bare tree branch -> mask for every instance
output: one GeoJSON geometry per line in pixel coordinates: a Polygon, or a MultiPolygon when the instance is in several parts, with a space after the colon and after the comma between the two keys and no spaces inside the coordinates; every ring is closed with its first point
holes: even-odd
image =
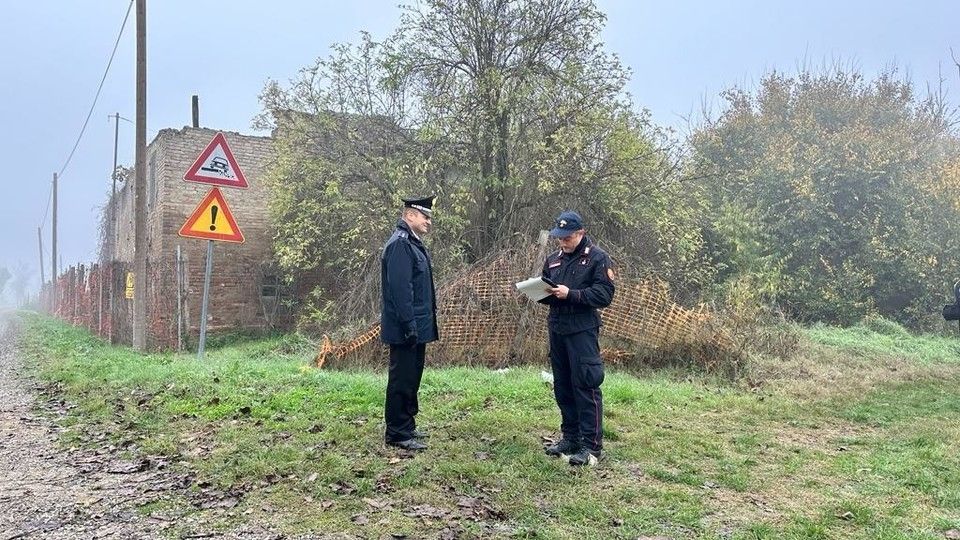
{"type": "Polygon", "coordinates": [[[951,54],[951,57],[954,63],[958,69],[958,76],[960,76],[960,62],[954,54],[953,48],[951,46],[950,50],[951,54]]]}

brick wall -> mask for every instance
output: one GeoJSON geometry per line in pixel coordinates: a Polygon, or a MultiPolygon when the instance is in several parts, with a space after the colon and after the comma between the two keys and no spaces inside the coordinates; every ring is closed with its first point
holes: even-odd
{"type": "MultiPolygon", "coordinates": [[[[199,329],[207,241],[180,237],[177,232],[213,186],[183,181],[183,176],[217,132],[208,128],[162,129],[148,147],[147,168],[148,286],[148,347],[160,349],[177,347],[177,297],[176,252],[179,245],[184,262],[184,282],[181,301],[188,341],[195,343],[199,329]]],[[[225,132],[225,138],[249,185],[248,189],[220,188],[228,206],[245,238],[244,244],[215,242],[208,322],[208,331],[265,329],[268,325],[260,295],[264,267],[272,258],[272,232],[267,208],[268,192],[262,176],[273,154],[272,139],[225,132]]],[[[118,238],[113,260],[133,263],[133,201],[132,186],[129,181],[117,192],[118,238]]]]}
{"type": "Polygon", "coordinates": [[[124,297],[124,278],[126,271],[124,263],[116,262],[105,266],[97,264],[72,266],[58,276],[55,296],[52,287],[48,282],[41,287],[40,304],[56,317],[73,325],[83,327],[105,339],[116,342],[128,342],[132,337],[132,329],[128,322],[127,301],[124,297]],[[110,283],[114,279],[115,286],[111,289],[110,283]],[[111,302],[111,291],[115,300],[111,302]]]}

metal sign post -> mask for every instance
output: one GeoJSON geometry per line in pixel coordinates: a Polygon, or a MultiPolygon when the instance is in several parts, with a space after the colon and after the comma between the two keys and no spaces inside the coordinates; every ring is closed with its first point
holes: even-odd
{"type": "MultiPolygon", "coordinates": [[[[179,231],[180,236],[207,240],[207,251],[201,311],[200,332],[198,348],[198,360],[204,359],[213,258],[213,241],[244,243],[244,238],[220,190],[215,186],[196,208],[179,231]]],[[[223,134],[218,132],[184,176],[185,181],[203,183],[234,188],[247,188],[248,184],[223,134]]]]}
{"type": "Polygon", "coordinates": [[[213,241],[223,241],[240,243],[244,241],[243,235],[236,222],[222,194],[218,188],[213,188],[209,194],[204,198],[181,228],[178,234],[183,237],[204,239],[208,242],[201,311],[200,332],[198,351],[198,360],[204,358],[210,289],[213,261],[213,241]]]}
{"type": "Polygon", "coordinates": [[[203,294],[202,299],[201,315],[200,334],[198,350],[198,359],[201,360],[204,358],[208,312],[209,290],[212,271],[213,249],[214,240],[208,240],[206,259],[206,263],[203,294]]]}

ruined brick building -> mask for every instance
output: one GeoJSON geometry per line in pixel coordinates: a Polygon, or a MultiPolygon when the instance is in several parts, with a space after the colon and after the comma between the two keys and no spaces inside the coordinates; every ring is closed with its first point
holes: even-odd
{"type": "MultiPolygon", "coordinates": [[[[182,129],[162,129],[147,147],[146,217],[148,242],[147,338],[149,349],[177,348],[178,344],[195,342],[199,327],[207,241],[178,236],[178,231],[213,186],[183,181],[183,176],[218,132],[210,129],[186,127],[182,129]]],[[[247,189],[219,188],[245,239],[243,244],[215,242],[208,321],[208,330],[260,330],[287,324],[277,276],[270,268],[272,237],[267,207],[268,193],[263,176],[272,154],[272,138],[225,132],[225,138],[249,185],[247,189]]],[[[110,206],[115,205],[115,234],[104,233],[101,260],[118,262],[121,269],[113,279],[116,290],[125,286],[125,273],[133,268],[134,238],[134,206],[132,182],[125,182],[104,211],[105,221],[109,222],[110,206]]],[[[126,342],[131,328],[132,301],[115,292],[113,318],[117,342],[126,342]]]]}
{"type": "MultiPolygon", "coordinates": [[[[162,129],[147,147],[145,216],[134,216],[134,179],[119,182],[118,190],[103,207],[99,264],[73,266],[58,277],[56,290],[45,284],[41,301],[55,315],[76,325],[83,326],[114,343],[132,344],[133,310],[133,284],[135,219],[147,223],[147,290],[143,292],[147,306],[147,348],[151,350],[194,349],[199,333],[207,240],[180,237],[178,232],[214,185],[184,181],[183,177],[219,132],[209,128],[162,129]]],[[[315,289],[336,289],[336,277],[318,266],[281,272],[273,265],[275,233],[268,210],[270,195],[265,176],[275,157],[274,138],[224,132],[224,137],[249,186],[245,190],[220,185],[220,190],[245,239],[243,244],[215,242],[207,329],[210,333],[289,329],[294,322],[296,301],[315,289]]],[[[304,142],[314,155],[335,161],[351,153],[380,156],[401,151],[403,137],[394,123],[385,118],[332,113],[308,128],[304,142]]],[[[278,117],[279,129],[289,129],[305,119],[291,113],[278,117]]]]}

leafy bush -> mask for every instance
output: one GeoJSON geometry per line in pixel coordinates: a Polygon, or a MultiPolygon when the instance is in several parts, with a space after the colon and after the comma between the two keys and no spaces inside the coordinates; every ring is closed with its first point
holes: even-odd
{"type": "Polygon", "coordinates": [[[837,69],[820,73],[805,71],[792,78],[775,72],[765,76],[755,93],[735,88],[725,93],[728,108],[691,137],[693,177],[700,178],[711,205],[707,227],[711,260],[718,266],[720,279],[735,282],[740,275],[755,274],[754,283],[794,319],[851,325],[874,313],[914,328],[936,327],[939,313],[933,308],[960,273],[960,208],[956,196],[960,182],[960,144],[942,96],[915,97],[911,84],[892,71],[867,82],[858,72],[837,69]]]}

